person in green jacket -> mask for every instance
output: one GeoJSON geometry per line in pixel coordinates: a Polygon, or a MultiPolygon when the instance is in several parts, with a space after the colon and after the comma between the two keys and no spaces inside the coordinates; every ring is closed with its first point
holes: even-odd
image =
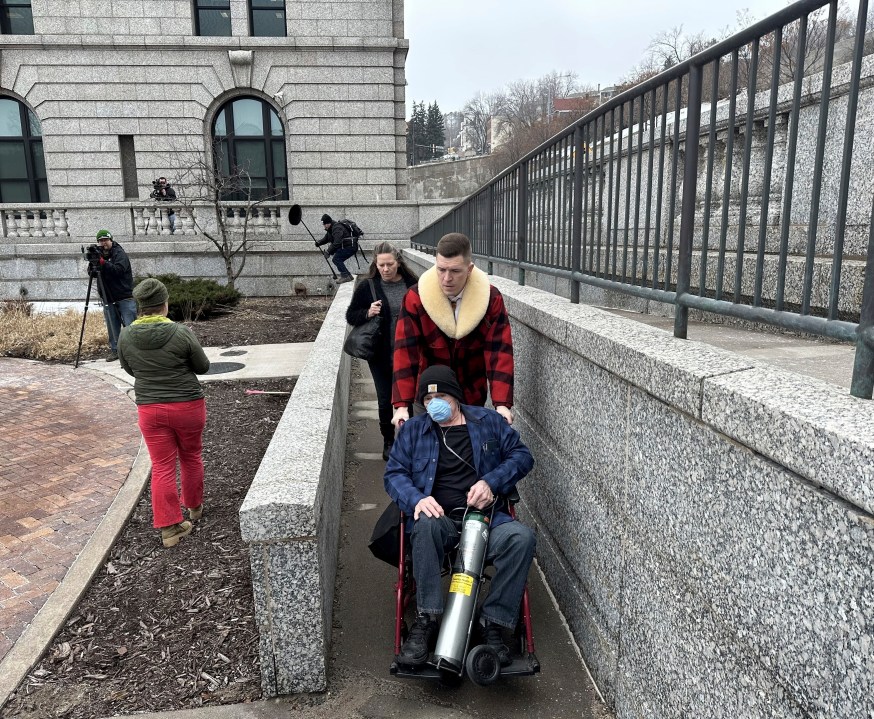
{"type": "Polygon", "coordinates": [[[151,489],[154,527],[160,528],[164,547],[172,547],[193,530],[192,522],[202,517],[204,471],[202,457],[202,434],[207,419],[204,394],[197,375],[208,372],[210,363],[195,336],[185,325],[174,322],[167,317],[169,293],[165,285],[155,278],[147,278],[134,287],[133,294],[140,308],[140,317],[122,330],[118,343],[119,361],[124,370],[135,378],[134,387],[138,413],[138,422],[152,462],[151,489]],[[181,504],[188,508],[189,522],[183,520],[176,480],[177,458],[180,466],[181,504]]]}

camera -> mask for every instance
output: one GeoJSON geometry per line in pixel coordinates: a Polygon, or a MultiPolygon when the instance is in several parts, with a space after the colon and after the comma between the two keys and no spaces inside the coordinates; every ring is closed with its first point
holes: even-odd
{"type": "Polygon", "coordinates": [[[103,255],[101,248],[95,244],[91,244],[86,248],[82,247],[81,250],[88,263],[88,271],[89,275],[96,276],[100,271],[100,260],[103,255]]]}
{"type": "Polygon", "coordinates": [[[152,181],[153,190],[150,194],[150,198],[161,199],[162,197],[162,191],[166,189],[170,184],[167,182],[162,183],[160,179],[156,179],[152,181]]]}

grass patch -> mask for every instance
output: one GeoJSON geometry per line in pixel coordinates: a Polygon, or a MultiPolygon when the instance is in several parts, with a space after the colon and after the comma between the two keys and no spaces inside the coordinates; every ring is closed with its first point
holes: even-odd
{"type": "MultiPolygon", "coordinates": [[[[0,303],[0,356],[66,362],[75,360],[82,323],[82,313],[69,309],[62,314],[34,314],[30,304],[21,300],[0,303]]],[[[82,345],[81,358],[88,358],[108,350],[108,338],[102,311],[98,309],[88,313],[82,345]]]]}

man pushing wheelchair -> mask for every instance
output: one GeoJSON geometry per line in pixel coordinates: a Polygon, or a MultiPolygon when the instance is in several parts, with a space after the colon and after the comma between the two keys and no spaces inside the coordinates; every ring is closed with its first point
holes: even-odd
{"type": "MultiPolygon", "coordinates": [[[[424,404],[428,414],[411,417],[397,435],[386,466],[384,482],[388,494],[406,515],[406,532],[410,535],[417,608],[416,619],[397,657],[397,663],[416,668],[428,662],[438,634],[438,623],[445,610],[441,574],[446,554],[458,546],[463,532],[451,515],[458,507],[466,516],[473,512],[483,523],[484,561],[494,566],[490,589],[478,612],[482,640],[504,668],[512,663],[511,653],[504,641],[503,630],[512,630],[516,625],[535,548],[534,532],[514,519],[506,498],[533,466],[533,457],[516,432],[500,413],[484,407],[462,404],[463,393],[454,372],[446,366],[432,365],[421,373],[416,399],[424,404]]],[[[450,589],[450,604],[455,592],[463,602],[478,585],[472,572],[455,574],[450,589]]]]}

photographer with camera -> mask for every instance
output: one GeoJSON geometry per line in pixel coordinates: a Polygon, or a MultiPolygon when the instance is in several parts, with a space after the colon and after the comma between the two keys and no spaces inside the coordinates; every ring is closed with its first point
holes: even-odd
{"type": "MultiPolygon", "coordinates": [[[[159,201],[166,201],[175,200],[177,196],[174,189],[170,185],[165,177],[160,177],[153,181],[153,190],[150,194],[150,197],[159,201]]],[[[176,219],[174,208],[168,208],[168,218],[170,226],[170,230],[171,234],[175,233],[176,219]]]]}
{"type": "Polygon", "coordinates": [[[111,351],[105,361],[118,360],[117,345],[122,325],[129,326],[137,318],[137,309],[133,294],[133,280],[131,264],[126,253],[121,246],[113,241],[112,235],[108,230],[102,229],[97,233],[96,244],[88,247],[86,254],[89,275],[97,279],[98,292],[101,298],[111,351]]]}

